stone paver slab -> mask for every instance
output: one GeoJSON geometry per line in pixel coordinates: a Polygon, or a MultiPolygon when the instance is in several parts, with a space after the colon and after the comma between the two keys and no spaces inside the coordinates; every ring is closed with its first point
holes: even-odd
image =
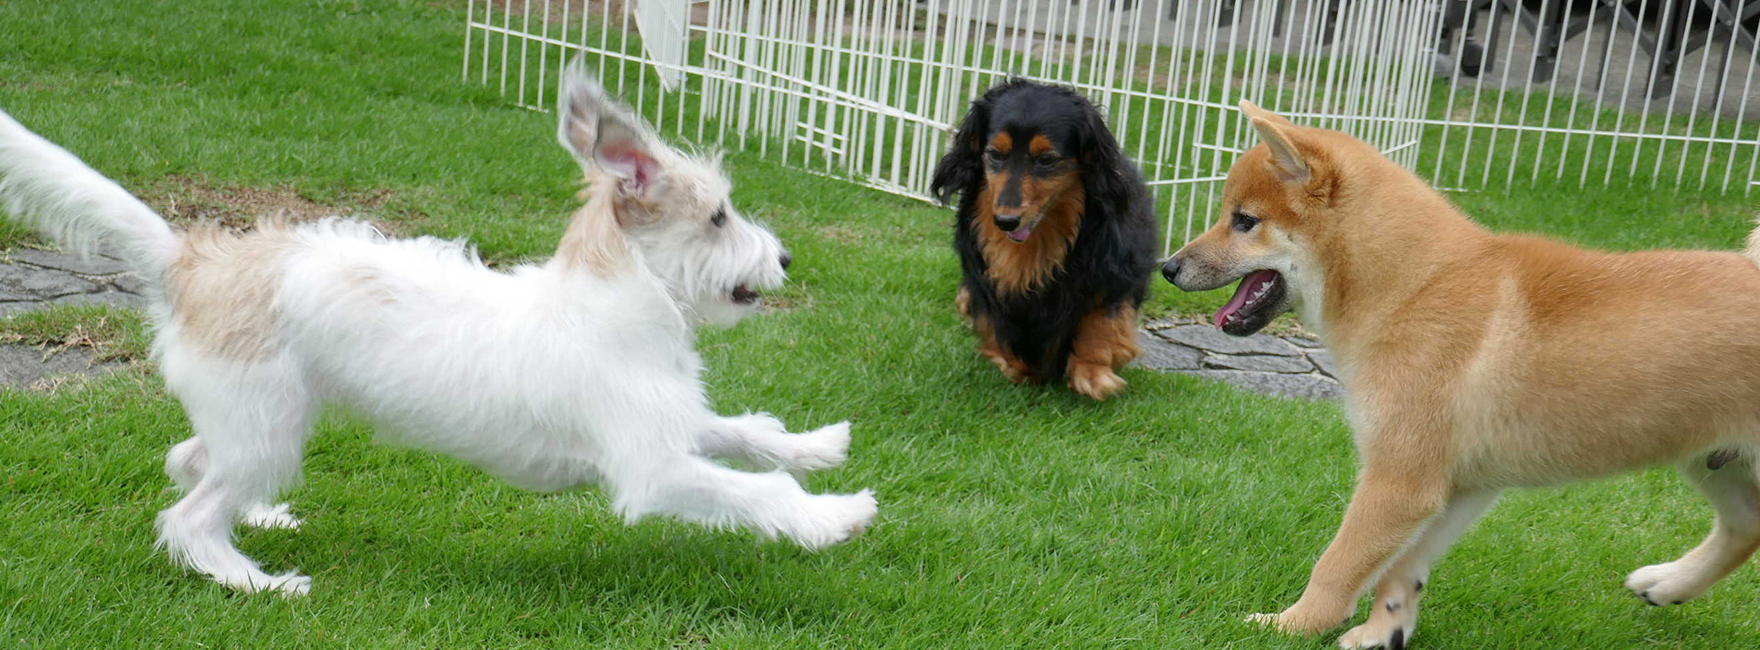
{"type": "Polygon", "coordinates": [[[1209,325],[1181,325],[1155,332],[1155,334],[1172,341],[1208,351],[1227,354],[1263,354],[1287,356],[1298,356],[1302,353],[1298,348],[1274,336],[1262,334],[1245,337],[1230,336],[1209,325]]]}
{"type": "Polygon", "coordinates": [[[1337,382],[1317,374],[1288,374],[1230,370],[1200,370],[1189,373],[1200,377],[1224,381],[1255,392],[1287,397],[1330,399],[1342,396],[1342,390],[1337,382]]]}
{"type": "Polygon", "coordinates": [[[1241,355],[1211,354],[1204,359],[1203,367],[1213,369],[1226,369],[1295,374],[1307,373],[1314,370],[1314,365],[1306,358],[1298,356],[1293,357],[1270,355],[1241,355]]]}
{"type": "Polygon", "coordinates": [[[75,254],[21,248],[5,252],[0,257],[29,263],[34,265],[89,275],[110,275],[125,272],[129,270],[126,264],[120,260],[95,253],[86,260],[75,254]]]}
{"type": "Polygon", "coordinates": [[[46,378],[64,375],[79,375],[94,376],[111,372],[124,366],[117,363],[94,363],[86,350],[75,348],[56,350],[50,353],[41,348],[19,345],[0,345],[0,384],[21,388],[29,388],[46,378]]]}
{"type": "Polygon", "coordinates": [[[1167,341],[1154,336],[1145,335],[1139,338],[1143,351],[1130,365],[1159,370],[1194,370],[1200,368],[1205,354],[1196,349],[1167,341]]]}
{"type": "Polygon", "coordinates": [[[39,298],[51,298],[76,293],[92,292],[101,290],[101,286],[64,271],[31,267],[17,264],[0,264],[0,294],[22,294],[39,298]]]}

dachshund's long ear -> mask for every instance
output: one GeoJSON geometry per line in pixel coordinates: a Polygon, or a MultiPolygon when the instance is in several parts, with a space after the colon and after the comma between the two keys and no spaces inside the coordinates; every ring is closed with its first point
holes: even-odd
{"type": "Polygon", "coordinates": [[[1107,126],[1102,111],[1084,100],[1083,105],[1086,120],[1082,152],[1084,188],[1089,198],[1099,200],[1118,210],[1128,203],[1136,190],[1126,171],[1127,163],[1117,141],[1107,126]]]}
{"type": "Polygon", "coordinates": [[[950,202],[953,195],[971,190],[979,180],[982,166],[983,139],[988,130],[991,92],[973,101],[969,110],[953,138],[948,152],[941,158],[933,175],[930,187],[931,191],[944,205],[950,202]]]}

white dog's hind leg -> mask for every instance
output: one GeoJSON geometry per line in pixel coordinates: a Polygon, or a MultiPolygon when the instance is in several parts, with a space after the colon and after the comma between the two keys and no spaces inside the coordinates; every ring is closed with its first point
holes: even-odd
{"type": "MultiPolygon", "coordinates": [[[[165,471],[181,491],[187,494],[195,488],[207,468],[207,455],[199,437],[192,437],[174,446],[167,456],[165,471]]],[[[265,529],[297,529],[302,522],[290,512],[290,503],[256,503],[244,508],[239,522],[247,526],[265,529]]]]}
{"type": "Polygon", "coordinates": [[[711,426],[700,433],[698,440],[700,451],[711,456],[742,459],[764,470],[776,469],[803,471],[835,468],[843,463],[850,443],[850,424],[846,422],[829,425],[808,433],[794,434],[788,432],[781,421],[765,412],[717,419],[711,426]]]}
{"type": "Polygon", "coordinates": [[[167,383],[183,403],[198,437],[175,446],[167,461],[167,471],[180,483],[195,478],[184,498],[158,515],[159,544],[178,564],[195,569],[232,588],[248,592],[273,588],[287,594],[303,594],[309,589],[310,579],[293,572],[271,576],[235,548],[231,539],[231,524],[252,505],[264,503],[297,478],[313,405],[291,364],[280,362],[241,364],[204,359],[175,348],[166,353],[162,363],[167,383]]]}
{"type": "Polygon", "coordinates": [[[796,481],[781,472],[749,473],[724,467],[697,456],[685,454],[644,462],[638,467],[629,467],[611,477],[616,506],[631,522],[649,514],[666,514],[712,527],[743,527],[767,537],[784,536],[811,550],[843,542],[864,530],[877,511],[876,501],[868,490],[852,495],[817,495],[806,493],[796,481]]]}
{"type": "Polygon", "coordinates": [[[1747,560],[1760,545],[1760,487],[1756,483],[1755,468],[1749,459],[1738,457],[1713,470],[1708,469],[1704,455],[1681,461],[1678,467],[1681,474],[1710,501],[1716,512],[1713,530],[1703,542],[1676,561],[1641,568],[1628,575],[1625,586],[1652,606],[1679,604],[1700,595],[1747,560]]]}

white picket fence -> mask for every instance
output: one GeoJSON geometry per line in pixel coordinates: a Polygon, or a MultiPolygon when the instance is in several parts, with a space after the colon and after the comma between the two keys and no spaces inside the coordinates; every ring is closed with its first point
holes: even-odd
{"type": "Polygon", "coordinates": [[[1075,86],[1104,107],[1119,140],[1142,167],[1166,217],[1166,248],[1182,243],[1211,220],[1220,178],[1252,138],[1234,105],[1244,97],[1306,124],[1350,131],[1444,189],[1500,188],[1524,182],[1567,184],[1649,183],[1680,191],[1748,193],[1754,188],[1760,99],[1751,23],[1760,0],[1642,0],[1635,14],[1624,2],[1398,0],[673,0],[470,0],[462,71],[466,81],[493,85],[518,105],[548,111],[564,60],[583,55],[606,82],[657,126],[695,143],[760,152],[800,169],[926,200],[930,173],[970,100],[994,82],[1016,75],[1075,86]]]}

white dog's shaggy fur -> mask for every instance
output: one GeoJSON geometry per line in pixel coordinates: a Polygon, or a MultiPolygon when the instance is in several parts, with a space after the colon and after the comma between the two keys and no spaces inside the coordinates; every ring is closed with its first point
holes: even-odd
{"type": "Polygon", "coordinates": [[[336,402],[371,419],[385,438],[455,456],[522,488],[550,491],[602,483],[629,521],[655,512],[717,527],[742,527],[818,549],[860,533],[877,511],[872,494],[811,495],[787,472],[836,467],[850,444],[848,422],[794,435],[768,414],[721,417],[708,408],[693,343],[698,322],[732,323],[755,310],[756,289],[783,283],[788,254],[770,232],[741,218],[728,203],[729,184],[715,164],[670,149],[577,66],[567,79],[560,104],[559,139],[584,168],[590,185],[552,261],[503,273],[488,270],[462,244],[427,238],[391,241],[363,223],[335,218],[301,225],[267,222],[244,236],[204,226],[177,233],[145,205],[68,153],[0,113],[0,206],[76,249],[102,242],[118,249],[154,289],[155,356],[167,385],[183,403],[196,435],[171,449],[165,470],[187,494],[158,517],[159,543],[179,562],[236,589],[305,593],[311,579],[293,572],[270,576],[231,544],[231,525],[298,526],[285,504],[270,505],[278,492],[299,479],[303,445],[319,405],[336,402]],[[704,455],[738,458],[772,471],[751,474],[711,462],[704,455]]]}

